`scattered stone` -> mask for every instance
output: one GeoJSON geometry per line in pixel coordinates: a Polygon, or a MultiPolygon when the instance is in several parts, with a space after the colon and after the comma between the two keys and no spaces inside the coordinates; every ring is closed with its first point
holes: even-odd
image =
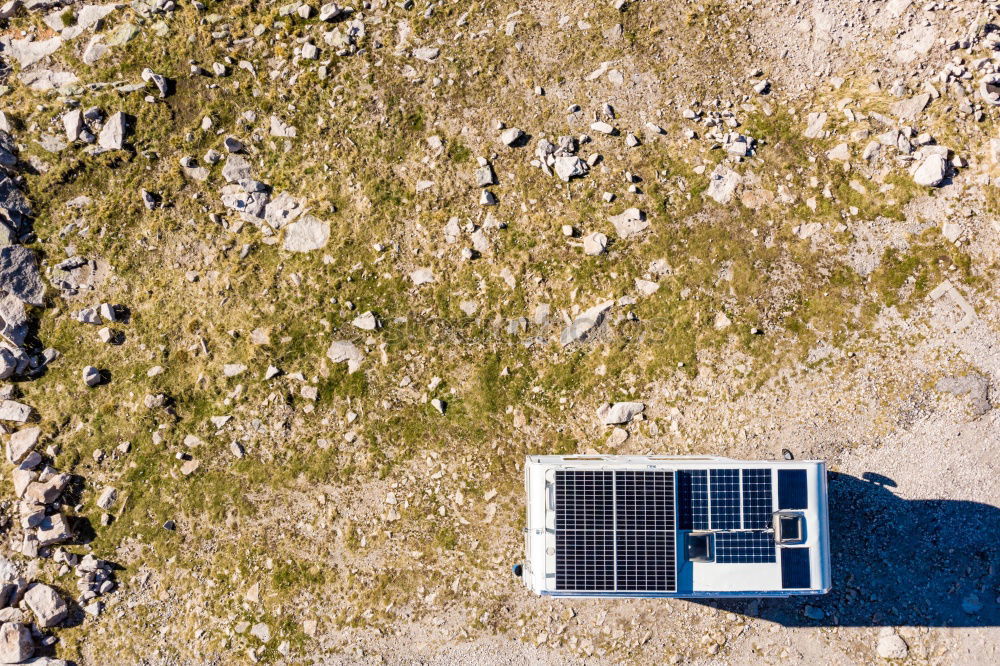
{"type": "Polygon", "coordinates": [[[327,355],[330,360],[335,363],[341,363],[346,362],[348,365],[348,374],[353,373],[359,369],[364,356],[360,350],[350,341],[342,340],[333,342],[327,351],[327,355]]]}
{"type": "Polygon", "coordinates": [[[96,387],[101,381],[100,371],[95,366],[85,366],[82,371],[82,378],[85,384],[89,387],[96,387]]]}
{"type": "Polygon", "coordinates": [[[605,234],[598,232],[594,232],[584,237],[583,242],[583,248],[586,255],[595,256],[602,254],[605,250],[607,246],[608,240],[605,234]]]}
{"type": "Polygon", "coordinates": [[[28,405],[11,400],[2,400],[0,403],[0,421],[11,421],[23,423],[27,421],[32,412],[32,408],[28,405]]]}
{"type": "Polygon", "coordinates": [[[889,627],[886,627],[881,630],[876,650],[879,657],[883,659],[905,659],[908,652],[908,647],[905,641],[889,627]]]}
{"type": "Polygon", "coordinates": [[[979,94],[983,101],[989,105],[994,106],[1000,105],[1000,73],[991,73],[983,77],[980,82],[979,89],[979,94]]]}
{"type": "Polygon", "coordinates": [[[598,408],[597,415],[603,425],[615,425],[626,424],[645,410],[645,404],[640,402],[620,402],[612,404],[607,403],[598,408]]]}
{"type": "Polygon", "coordinates": [[[352,321],[353,326],[362,330],[373,331],[381,327],[381,323],[376,315],[372,311],[368,311],[361,314],[352,321]]]}
{"type": "Polygon", "coordinates": [[[586,175],[588,168],[587,164],[580,158],[576,156],[561,156],[555,158],[554,170],[558,177],[567,183],[572,178],[586,175]]]}
{"type": "Polygon", "coordinates": [[[737,187],[742,182],[742,177],[736,172],[722,164],[718,164],[710,175],[709,184],[705,194],[720,204],[727,204],[731,199],[737,187]]]}
{"type": "Polygon", "coordinates": [[[516,128],[510,128],[502,132],[499,139],[501,143],[507,146],[512,146],[525,136],[524,132],[520,129],[515,127],[516,128]]]}
{"type": "Polygon", "coordinates": [[[811,139],[820,138],[824,136],[823,128],[828,118],[827,112],[814,112],[807,115],[807,126],[804,132],[804,136],[811,139]]]}
{"type": "Polygon", "coordinates": [[[636,235],[646,230],[650,225],[644,212],[637,208],[632,207],[627,209],[618,215],[609,217],[609,220],[615,228],[619,237],[625,239],[636,235]]]}
{"type": "Polygon", "coordinates": [[[434,273],[428,268],[420,268],[411,272],[409,276],[415,286],[420,286],[424,284],[431,283],[435,281],[434,273]]]}
{"type": "Polygon", "coordinates": [[[104,511],[110,511],[117,500],[118,492],[115,488],[109,486],[104,489],[96,501],[97,506],[104,511]]]}
{"type": "Polygon", "coordinates": [[[613,299],[599,304],[585,311],[572,321],[568,327],[561,332],[560,341],[563,346],[586,339],[594,329],[598,327],[604,319],[605,314],[614,304],[613,299]]]}
{"type": "Polygon", "coordinates": [[[413,54],[414,58],[428,62],[432,62],[438,58],[440,54],[440,49],[433,47],[420,47],[413,49],[413,54]]]}
{"type": "Polygon", "coordinates": [[[13,433],[10,437],[7,444],[7,455],[9,462],[16,465],[21,463],[37,444],[41,435],[41,428],[36,426],[34,427],[24,428],[13,433]]]}
{"type": "Polygon", "coordinates": [[[0,248],[0,290],[7,292],[27,304],[41,307],[44,303],[43,299],[45,288],[40,276],[37,262],[34,252],[21,245],[11,245],[0,248]]]}
{"type": "Polygon", "coordinates": [[[24,662],[33,655],[35,648],[34,641],[30,631],[24,624],[17,622],[4,622],[0,627],[0,664],[16,664],[24,662]]]}
{"type": "Polygon", "coordinates": [[[98,137],[98,145],[105,150],[121,150],[125,148],[125,140],[128,134],[132,119],[123,112],[117,112],[108,119],[101,131],[98,137]]]}
{"type": "Polygon", "coordinates": [[[229,378],[238,376],[247,370],[247,366],[239,363],[235,363],[231,364],[225,364],[223,367],[223,373],[225,377],[229,378]]]}
{"type": "Polygon", "coordinates": [[[937,154],[931,154],[925,158],[917,165],[912,174],[915,183],[922,186],[937,187],[941,185],[945,182],[947,174],[947,162],[944,156],[937,154]]]}
{"type": "Polygon", "coordinates": [[[57,626],[67,617],[69,610],[68,603],[51,587],[42,583],[37,583],[28,588],[23,600],[35,616],[39,627],[46,628],[57,626]]]}
{"type": "Polygon", "coordinates": [[[596,121],[590,125],[590,129],[596,132],[607,135],[613,135],[617,133],[617,130],[613,126],[606,122],[602,121],[596,121]]]}
{"type": "Polygon", "coordinates": [[[323,248],[328,242],[330,234],[330,226],[328,222],[324,222],[310,215],[305,215],[285,227],[284,250],[298,252],[309,252],[323,248]]]}
{"type": "Polygon", "coordinates": [[[147,82],[152,82],[158,90],[160,98],[164,98],[167,97],[169,90],[169,84],[166,78],[153,72],[150,68],[145,68],[141,74],[143,81],[147,82]]]}

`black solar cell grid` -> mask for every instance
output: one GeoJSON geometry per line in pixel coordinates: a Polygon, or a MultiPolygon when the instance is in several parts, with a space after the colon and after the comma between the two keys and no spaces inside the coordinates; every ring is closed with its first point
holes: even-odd
{"type": "Polygon", "coordinates": [[[555,499],[556,511],[556,590],[595,591],[613,589],[615,553],[613,471],[557,471],[555,499]]]}
{"type": "Polygon", "coordinates": [[[710,511],[711,519],[710,528],[715,530],[732,529],[740,529],[742,525],[741,515],[740,470],[736,469],[711,469],[709,477],[710,497],[710,511]]]}
{"type": "Polygon", "coordinates": [[[677,475],[677,517],[678,529],[687,530],[707,530],[709,525],[708,516],[708,489],[707,470],[678,470],[677,475]]]}
{"type": "Polygon", "coordinates": [[[570,591],[600,591],[663,592],[675,590],[674,472],[662,471],[556,471],[556,589],[570,591]]]}
{"type": "Polygon", "coordinates": [[[618,591],[667,591],[675,588],[674,480],[672,472],[640,471],[619,471],[615,478],[617,546],[616,559],[616,582],[618,591]]]}
{"type": "Polygon", "coordinates": [[[718,533],[715,537],[716,549],[715,562],[720,563],[772,563],[776,561],[773,533],[768,531],[753,531],[751,532],[740,532],[718,533]]]}
{"type": "Polygon", "coordinates": [[[743,518],[743,529],[765,529],[770,528],[773,502],[772,494],[771,469],[742,469],[743,518]]]}

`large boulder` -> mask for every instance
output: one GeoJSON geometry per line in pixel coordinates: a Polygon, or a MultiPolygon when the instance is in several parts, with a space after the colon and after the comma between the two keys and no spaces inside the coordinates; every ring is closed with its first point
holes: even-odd
{"type": "Polygon", "coordinates": [[[284,249],[288,251],[301,252],[307,252],[317,250],[325,246],[330,236],[330,225],[310,215],[303,215],[301,218],[285,227],[284,249]]]}
{"type": "Polygon", "coordinates": [[[645,213],[637,208],[632,207],[625,210],[621,213],[617,215],[609,217],[609,220],[615,228],[616,232],[620,238],[628,238],[636,235],[646,230],[651,225],[646,219],[645,213]]]}
{"type": "Polygon", "coordinates": [[[636,416],[644,411],[645,407],[644,403],[638,402],[621,402],[612,404],[603,404],[597,411],[597,415],[603,425],[610,425],[627,424],[636,416]]]}
{"type": "Polygon", "coordinates": [[[11,622],[7,622],[0,625],[0,664],[19,664],[30,658],[34,652],[34,643],[30,631],[24,624],[11,622]]]}
{"type": "Polygon", "coordinates": [[[132,121],[131,117],[122,112],[116,112],[107,120],[98,137],[98,145],[105,150],[121,150],[125,148],[125,140],[130,132],[132,121]]]}
{"type": "Polygon", "coordinates": [[[42,306],[45,288],[40,276],[37,262],[34,251],[20,245],[11,245],[0,249],[0,290],[10,293],[27,304],[38,306],[42,306]]]}
{"type": "Polygon", "coordinates": [[[931,154],[922,160],[914,170],[913,175],[914,182],[919,185],[932,187],[936,187],[942,185],[946,179],[947,173],[947,163],[945,157],[939,154],[931,154]]]}
{"type": "Polygon", "coordinates": [[[592,307],[583,312],[570,323],[561,333],[560,342],[564,346],[586,339],[591,332],[602,323],[606,312],[614,305],[614,301],[609,300],[592,307]]]}
{"type": "Polygon", "coordinates": [[[50,586],[39,583],[30,587],[24,595],[24,600],[30,610],[34,613],[38,626],[42,628],[50,628],[58,625],[69,615],[69,607],[66,601],[50,586]]]}
{"type": "Polygon", "coordinates": [[[363,353],[352,342],[344,340],[341,340],[332,342],[327,353],[328,358],[335,363],[341,363],[346,362],[348,365],[348,370],[349,374],[358,370],[364,358],[363,353]]]}

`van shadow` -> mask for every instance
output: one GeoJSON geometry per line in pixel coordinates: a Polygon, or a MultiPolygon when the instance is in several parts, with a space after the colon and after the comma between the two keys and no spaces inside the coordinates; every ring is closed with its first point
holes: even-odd
{"type": "Polygon", "coordinates": [[[743,601],[719,600],[710,604],[726,611],[759,617],[787,626],[902,626],[959,627],[1000,626],[1000,605],[997,597],[1000,584],[1000,508],[986,504],[956,500],[902,500],[890,489],[896,485],[890,478],[867,472],[860,478],[831,472],[829,486],[830,523],[833,588],[827,595],[743,601]]]}

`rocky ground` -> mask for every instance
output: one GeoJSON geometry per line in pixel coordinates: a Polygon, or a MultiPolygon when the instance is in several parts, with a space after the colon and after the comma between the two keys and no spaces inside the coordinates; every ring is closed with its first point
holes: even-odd
{"type": "Polygon", "coordinates": [[[1000,372],[1000,5],[981,2],[729,1],[497,2],[456,0],[330,4],[145,0],[119,4],[10,0],[0,10],[0,409],[9,480],[0,499],[0,663],[77,664],[596,663],[996,663],[1000,621],[1000,416],[995,408],[1000,372]],[[829,461],[834,522],[834,591],[820,599],[748,602],[545,600],[529,595],[509,570],[522,557],[524,455],[583,452],[699,454],[778,459],[783,451],[829,461]]]}

